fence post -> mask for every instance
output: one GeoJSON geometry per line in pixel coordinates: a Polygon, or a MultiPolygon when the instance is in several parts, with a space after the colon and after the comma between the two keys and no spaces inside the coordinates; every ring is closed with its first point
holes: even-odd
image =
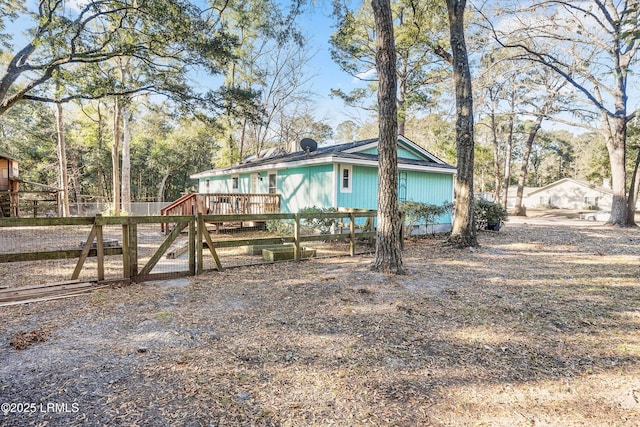
{"type": "Polygon", "coordinates": [[[130,235],[129,239],[130,247],[130,276],[133,281],[137,281],[138,269],[138,255],[137,232],[137,223],[133,222],[132,218],[128,218],[129,230],[130,235]]]}
{"type": "Polygon", "coordinates": [[[355,213],[351,212],[350,214],[349,212],[349,218],[350,224],[349,223],[350,244],[350,256],[353,257],[355,256],[355,213]]]}
{"type": "Polygon", "coordinates": [[[295,216],[294,229],[294,257],[295,261],[299,261],[300,259],[301,254],[300,237],[301,233],[300,232],[300,214],[296,212],[295,216]]]}
{"type": "Polygon", "coordinates": [[[138,262],[137,239],[137,225],[131,218],[127,218],[126,223],[122,225],[123,233],[122,232],[123,244],[123,276],[135,282],[138,274],[138,262]]]}
{"type": "Polygon", "coordinates": [[[196,258],[197,256],[196,265],[196,275],[201,275],[203,272],[203,235],[206,231],[206,226],[203,219],[202,213],[197,213],[197,234],[195,244],[196,242],[196,258]]]}
{"type": "Polygon", "coordinates": [[[400,242],[400,248],[403,252],[404,248],[404,228],[405,218],[405,214],[403,211],[400,216],[399,238],[400,242]]]}
{"type": "Polygon", "coordinates": [[[94,220],[94,225],[96,228],[96,237],[97,273],[97,277],[98,281],[104,281],[104,250],[102,216],[101,214],[96,214],[94,220]]]}
{"type": "Polygon", "coordinates": [[[122,226],[122,247],[123,251],[122,255],[123,263],[123,277],[131,280],[131,266],[130,268],[131,253],[130,232],[128,223],[124,223],[122,226]]]}
{"type": "Polygon", "coordinates": [[[189,222],[188,235],[189,271],[191,275],[195,275],[196,273],[196,226],[195,222],[197,221],[195,215],[189,222]]]}

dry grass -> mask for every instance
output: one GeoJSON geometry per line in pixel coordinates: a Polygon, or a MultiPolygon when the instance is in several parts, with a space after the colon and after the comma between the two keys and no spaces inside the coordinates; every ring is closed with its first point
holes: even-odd
{"type": "Polygon", "coordinates": [[[5,339],[0,356],[0,401],[57,402],[78,403],[79,412],[66,414],[0,415],[0,425],[35,425],[49,421],[49,425],[147,425],[416,426],[516,426],[541,425],[640,426],[640,284],[638,278],[640,231],[582,223],[558,225],[512,220],[500,233],[481,233],[481,248],[473,252],[441,247],[434,238],[408,242],[405,254],[406,276],[390,277],[368,271],[372,257],[318,259],[307,262],[257,266],[206,274],[187,283],[147,284],[96,292],[89,296],[25,306],[2,308],[0,334],[8,338],[21,332],[43,328],[51,332],[47,339],[18,352],[5,339]]]}

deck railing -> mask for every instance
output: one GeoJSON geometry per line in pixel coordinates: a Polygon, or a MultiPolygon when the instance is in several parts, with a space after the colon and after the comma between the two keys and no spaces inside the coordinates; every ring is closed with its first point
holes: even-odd
{"type": "Polygon", "coordinates": [[[161,210],[161,215],[191,215],[199,213],[206,215],[249,214],[276,213],[280,212],[280,194],[257,194],[223,193],[208,194],[202,193],[187,193],[172,203],[161,210]]]}
{"type": "MultiPolygon", "coordinates": [[[[201,193],[187,193],[160,211],[160,215],[168,216],[179,215],[194,215],[198,214],[209,215],[237,215],[275,213],[280,213],[280,194],[274,194],[211,193],[213,194],[201,193]]],[[[163,231],[167,231],[163,223],[162,227],[163,231]]]]}

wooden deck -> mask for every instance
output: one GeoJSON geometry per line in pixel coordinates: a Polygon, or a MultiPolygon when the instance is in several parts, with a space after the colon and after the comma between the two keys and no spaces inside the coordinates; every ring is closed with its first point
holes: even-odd
{"type": "MultiPolygon", "coordinates": [[[[280,213],[280,194],[253,194],[231,193],[217,193],[213,194],[199,193],[186,193],[175,201],[161,210],[160,214],[165,216],[182,215],[195,215],[199,213],[206,215],[228,215],[251,214],[280,213]]],[[[163,232],[165,227],[163,223],[163,232]]]]}

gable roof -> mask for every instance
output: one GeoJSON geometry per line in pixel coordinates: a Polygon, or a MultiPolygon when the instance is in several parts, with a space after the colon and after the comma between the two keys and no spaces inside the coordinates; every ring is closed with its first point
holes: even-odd
{"type": "MultiPolygon", "coordinates": [[[[336,163],[358,164],[369,166],[377,166],[378,154],[370,154],[362,152],[378,146],[378,138],[370,139],[322,147],[310,152],[302,151],[274,155],[270,157],[252,158],[230,166],[206,171],[191,175],[192,179],[210,176],[254,172],[265,170],[273,170],[305,165],[336,163]]],[[[425,160],[402,158],[398,157],[398,167],[402,169],[429,170],[452,174],[456,172],[456,168],[448,164],[401,135],[398,138],[398,144],[425,160]]]]}
{"type": "Polygon", "coordinates": [[[578,180],[570,178],[563,178],[554,182],[543,187],[538,188],[527,195],[531,196],[535,194],[549,189],[558,186],[565,184],[571,184],[588,188],[602,193],[613,194],[612,190],[607,188],[595,185],[586,181],[578,180]]]}

